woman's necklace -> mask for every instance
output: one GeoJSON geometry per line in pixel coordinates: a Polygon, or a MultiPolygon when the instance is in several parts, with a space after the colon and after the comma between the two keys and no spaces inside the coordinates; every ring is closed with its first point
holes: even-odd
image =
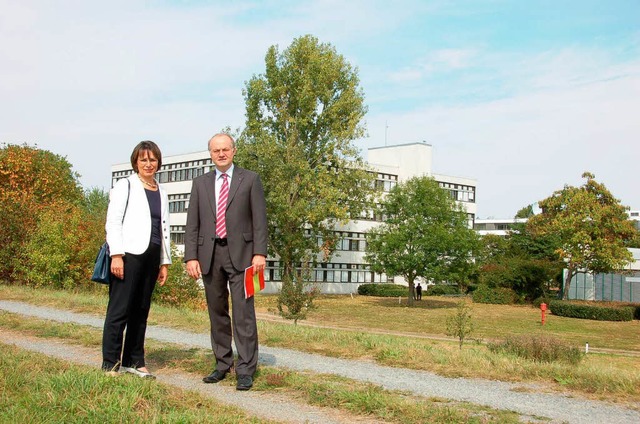
{"type": "Polygon", "coordinates": [[[156,188],[157,190],[157,184],[154,183],[154,184],[148,182],[144,180],[138,175],[139,178],[142,183],[146,185],[155,190],[156,188]]]}

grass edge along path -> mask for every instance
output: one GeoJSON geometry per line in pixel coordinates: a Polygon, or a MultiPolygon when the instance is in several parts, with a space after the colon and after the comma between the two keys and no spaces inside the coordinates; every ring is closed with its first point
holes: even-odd
{"type": "MultiPolygon", "coordinates": [[[[260,346],[281,347],[332,357],[372,361],[381,365],[427,371],[449,377],[479,378],[525,384],[533,382],[549,390],[590,398],[621,403],[630,402],[640,403],[640,372],[637,368],[637,358],[612,355],[588,355],[578,367],[561,363],[539,363],[511,356],[489,354],[483,345],[468,344],[462,351],[458,349],[455,342],[438,341],[395,335],[385,335],[353,332],[259,321],[260,346]]],[[[189,332],[208,333],[205,318],[191,311],[157,306],[153,307],[154,317],[150,324],[168,322],[172,327],[187,328],[189,332]]],[[[83,293],[78,295],[53,292],[51,297],[44,297],[42,303],[55,305],[60,314],[68,313],[85,319],[86,314],[70,313],[69,309],[94,313],[103,299],[97,296],[83,293]]],[[[180,331],[162,327],[162,333],[180,331]]],[[[24,289],[16,291],[23,298],[22,292],[30,292],[24,289]]],[[[2,297],[8,293],[0,287],[2,297]]],[[[102,322],[100,317],[94,316],[93,320],[102,322]]],[[[153,332],[153,324],[148,329],[153,332]]]]}
{"type": "Polygon", "coordinates": [[[110,422],[144,423],[149,422],[180,422],[234,424],[248,423],[263,424],[278,422],[252,417],[239,408],[225,405],[193,391],[180,390],[148,380],[123,376],[111,377],[96,367],[90,368],[83,365],[33,351],[35,344],[22,348],[0,342],[0,422],[23,422],[27,416],[27,422],[101,423],[110,422]]]}
{"type": "MultiPolygon", "coordinates": [[[[287,415],[296,416],[295,422],[323,423],[342,422],[375,422],[420,423],[424,422],[441,423],[519,423],[519,414],[471,404],[437,399],[427,399],[382,389],[370,383],[363,383],[334,376],[295,372],[262,366],[253,393],[241,393],[242,397],[254,396],[250,402],[239,402],[230,378],[217,385],[204,385],[199,382],[200,374],[184,374],[184,367],[193,371],[195,360],[190,360],[184,348],[177,348],[155,342],[149,350],[149,364],[163,367],[157,374],[159,383],[195,390],[202,389],[213,393],[217,400],[244,409],[249,408],[248,413],[266,415],[271,419],[283,418],[268,412],[272,407],[261,408],[260,403],[279,403],[280,407],[288,410],[287,415]],[[175,350],[179,350],[181,359],[175,360],[175,350]],[[227,392],[227,396],[221,396],[220,391],[227,392]],[[303,406],[302,401],[311,407],[303,406]]],[[[88,360],[80,361],[86,365],[97,361],[98,331],[90,329],[83,329],[94,335],[83,334],[84,346],[93,345],[93,349],[67,343],[72,330],[79,330],[77,325],[42,322],[36,319],[27,318],[22,320],[20,332],[5,332],[0,338],[0,353],[3,349],[3,342],[17,342],[21,348],[45,351],[49,354],[68,361],[73,357],[77,359],[78,350],[88,360]],[[50,336],[43,342],[36,339],[46,334],[50,336]],[[53,335],[67,335],[62,338],[53,335]]],[[[74,384],[78,387],[92,386],[95,371],[87,372],[88,383],[75,379],[74,384]]],[[[145,416],[144,422],[152,421],[158,413],[141,411],[145,416]]],[[[250,421],[220,419],[213,422],[262,422],[254,420],[250,421]]],[[[130,377],[135,384],[140,380],[127,375],[114,378],[121,381],[130,377]]],[[[42,405],[41,398],[38,407],[54,407],[59,409],[59,405],[42,405]]],[[[80,422],[86,422],[86,413],[81,411],[80,416],[84,417],[80,422]]],[[[135,404],[144,404],[146,399],[138,399],[135,404]]],[[[0,326],[6,327],[8,323],[4,318],[0,326]]],[[[137,384],[129,391],[138,392],[137,384]]],[[[47,398],[58,399],[62,393],[47,398]]],[[[4,374],[3,365],[0,365],[0,375],[4,374]]],[[[197,419],[187,422],[201,422],[197,419]]],[[[74,406],[83,410],[82,405],[74,406]]],[[[174,413],[174,418],[182,418],[174,413]]],[[[44,375],[49,373],[48,366],[44,375]]]]}
{"type": "MultiPolygon", "coordinates": [[[[589,420],[600,418],[605,423],[611,416],[623,421],[640,421],[640,415],[631,410],[602,403],[568,399],[554,395],[540,395],[526,388],[498,383],[476,380],[471,380],[464,384],[464,379],[455,379],[447,381],[434,376],[408,370],[396,369],[382,369],[378,366],[357,361],[347,361],[348,371],[338,363],[342,360],[323,359],[319,357],[310,358],[304,354],[295,354],[294,357],[301,356],[292,362],[285,352],[273,352],[277,355],[283,354],[285,358],[279,364],[288,363],[293,364],[295,369],[306,369],[313,362],[313,369],[318,369],[318,361],[323,362],[319,367],[330,366],[323,372],[336,373],[335,366],[343,369],[339,372],[346,376],[353,375],[353,370],[361,381],[371,381],[377,384],[384,382],[385,387],[397,390],[409,390],[431,399],[435,396],[448,399],[466,399],[472,402],[493,406],[501,410],[515,409],[528,416],[537,416],[542,409],[546,414],[572,422],[584,422],[585,417],[589,420]],[[451,391],[453,382],[455,390],[461,390],[462,397],[456,395],[451,391]],[[479,397],[469,396],[470,391],[476,393],[479,397]],[[493,400],[486,402],[488,393],[493,393],[489,398],[493,400]],[[399,387],[392,381],[403,382],[399,387]],[[365,374],[374,378],[362,378],[365,374]],[[386,376],[381,380],[379,376],[386,376]]],[[[185,348],[181,345],[171,356],[178,352],[184,353],[185,348]]],[[[51,310],[55,317],[60,313],[64,315],[65,311],[51,310]]],[[[61,324],[50,324],[45,321],[45,326],[57,327],[61,324]]],[[[92,330],[96,335],[96,345],[99,339],[99,331],[92,330]]],[[[201,347],[208,344],[201,340],[201,347]]],[[[51,332],[45,328],[46,334],[51,332]]],[[[33,309],[43,309],[34,306],[33,309]]],[[[7,302],[1,302],[6,306],[7,302]]]]}

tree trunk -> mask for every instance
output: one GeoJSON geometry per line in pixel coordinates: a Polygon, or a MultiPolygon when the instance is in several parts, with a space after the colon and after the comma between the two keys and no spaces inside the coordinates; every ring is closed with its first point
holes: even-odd
{"type": "Polygon", "coordinates": [[[413,277],[409,277],[408,280],[409,289],[408,298],[408,306],[413,306],[414,302],[415,295],[415,291],[414,282],[415,278],[413,277]]]}
{"type": "Polygon", "coordinates": [[[573,277],[576,273],[575,267],[576,266],[571,263],[569,263],[567,270],[567,278],[566,278],[563,290],[562,299],[564,300],[568,300],[568,295],[571,284],[571,281],[573,277]]]}

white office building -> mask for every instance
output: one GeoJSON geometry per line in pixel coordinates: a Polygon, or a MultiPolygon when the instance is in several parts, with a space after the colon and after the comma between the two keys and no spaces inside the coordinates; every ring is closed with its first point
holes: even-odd
{"type": "Polygon", "coordinates": [[[527,218],[510,218],[496,219],[490,218],[492,219],[476,219],[473,227],[476,232],[481,236],[490,234],[502,237],[506,237],[509,233],[514,228],[514,224],[523,223],[527,223],[527,218]]]}
{"type": "MultiPolygon", "coordinates": [[[[368,149],[368,163],[370,171],[376,174],[376,185],[387,192],[398,183],[417,176],[430,176],[437,180],[442,188],[449,191],[452,197],[464,207],[469,217],[469,227],[473,228],[476,211],[476,180],[468,178],[433,174],[432,169],[432,146],[423,142],[368,149]]],[[[369,266],[363,261],[366,245],[365,236],[368,230],[380,223],[374,217],[370,219],[352,220],[347,225],[335,227],[339,241],[330,262],[320,264],[312,273],[312,279],[323,293],[355,293],[359,285],[364,283],[393,281],[397,283],[403,283],[401,276],[390,279],[385,275],[372,272],[369,266]]],[[[181,249],[183,248],[186,219],[192,180],[214,168],[208,150],[199,152],[163,157],[163,164],[156,176],[158,180],[168,192],[171,217],[171,240],[181,249]]],[[[266,287],[265,292],[278,292],[280,279],[277,258],[267,258],[266,287]]],[[[129,162],[112,166],[112,186],[118,180],[127,176],[133,172],[129,162]]]]}

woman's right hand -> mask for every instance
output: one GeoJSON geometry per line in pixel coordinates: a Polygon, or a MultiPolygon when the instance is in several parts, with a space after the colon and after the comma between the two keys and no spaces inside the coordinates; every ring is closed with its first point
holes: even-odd
{"type": "Polygon", "coordinates": [[[112,258],[111,265],[111,273],[117,278],[121,280],[125,279],[124,278],[124,264],[122,255],[114,255],[110,258],[112,258]]]}

